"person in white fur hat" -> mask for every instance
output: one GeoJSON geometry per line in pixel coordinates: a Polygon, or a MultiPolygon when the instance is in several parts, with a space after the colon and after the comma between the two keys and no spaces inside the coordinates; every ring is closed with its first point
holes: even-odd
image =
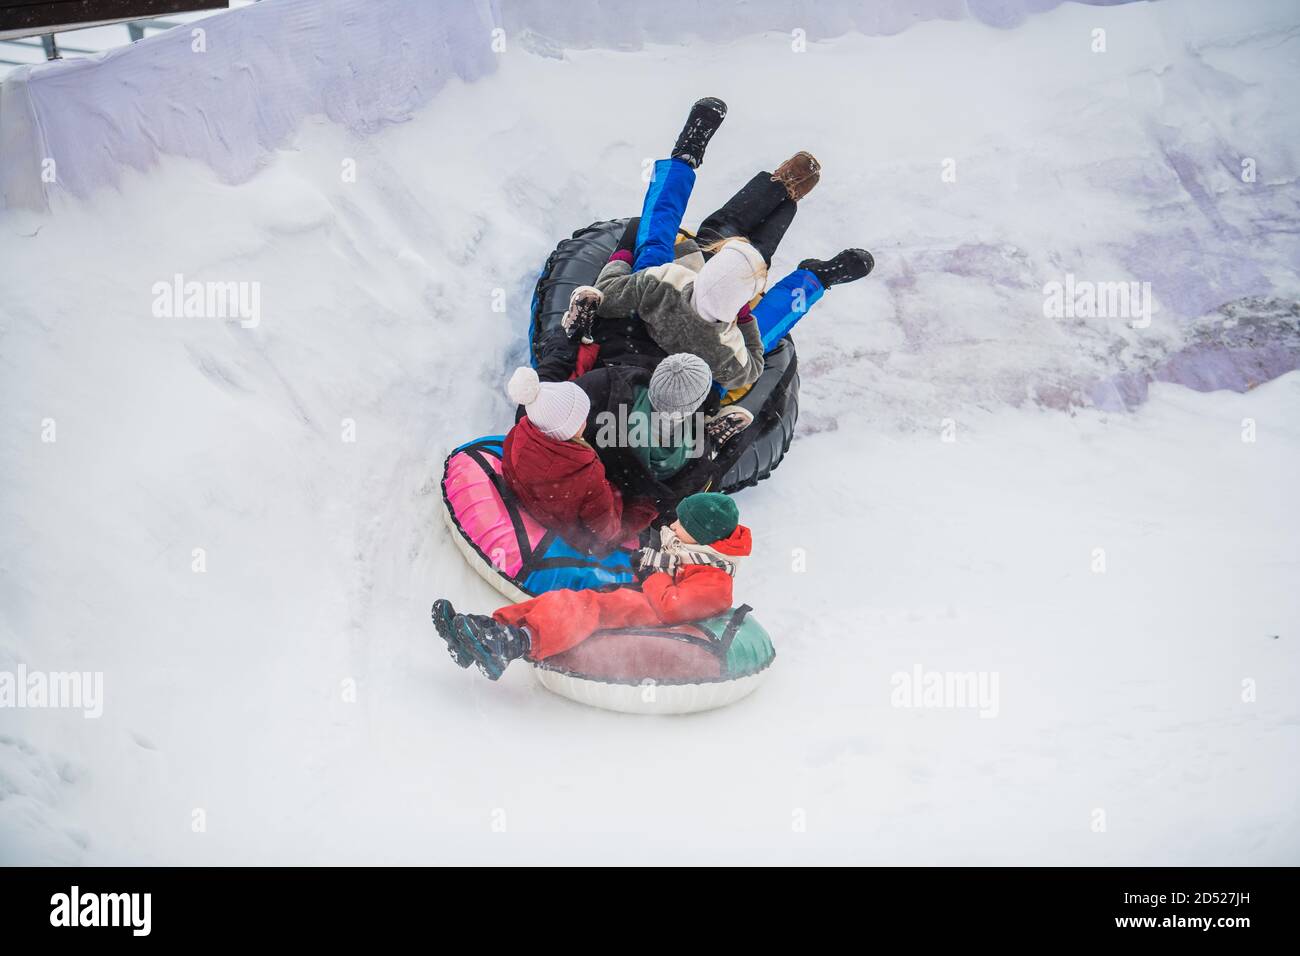
{"type": "Polygon", "coordinates": [[[503,443],[502,468],[507,486],[522,507],[542,525],[562,536],[572,547],[603,555],[650,524],[658,510],[648,501],[626,501],[620,491],[607,478],[604,466],[595,451],[583,438],[591,402],[582,388],[571,382],[540,382],[534,369],[522,366],[513,373],[506,388],[511,399],[525,408],[525,414],[510,431],[503,443]]]}
{"type": "Polygon", "coordinates": [[[829,287],[857,280],[871,273],[875,261],[865,249],[846,249],[829,260],[805,259],[761,301],[774,253],[794,218],[799,204],[820,180],[821,165],[809,152],[800,150],[771,172],[759,171],[719,209],[704,220],[695,238],[682,235],[681,223],[706,147],[728,112],[723,101],[708,96],[695,103],[669,158],[656,162],[640,217],[632,219],[593,287],[581,287],[574,292],[564,326],[569,333],[604,349],[597,320],[639,316],[654,342],[668,354],[688,352],[705,359],[719,385],[728,391],[750,387],[764,371],[765,356],[829,287]]]}

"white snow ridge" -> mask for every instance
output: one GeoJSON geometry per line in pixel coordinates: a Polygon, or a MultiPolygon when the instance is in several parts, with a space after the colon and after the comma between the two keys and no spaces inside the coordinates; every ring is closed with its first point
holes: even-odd
{"type": "Polygon", "coordinates": [[[1294,503],[1300,460],[1299,14],[1291,1],[826,3],[661,1],[620,17],[608,3],[269,0],[206,20],[206,53],[174,30],[96,58],[17,69],[0,88],[0,674],[100,674],[97,720],[78,707],[0,705],[0,864],[608,862],[1291,864],[1300,862],[1300,523],[1294,503]],[[855,245],[873,251],[874,275],[830,292],[796,331],[803,386],[796,442],[776,474],[736,498],[756,545],[735,586],[772,634],[779,655],[763,688],[729,709],[683,718],[623,717],[560,700],[515,667],[497,685],[454,667],[428,621],[434,597],[485,613],[500,601],[462,560],[437,516],[441,464],[451,447],[509,425],[505,375],[524,359],[531,287],[550,249],[576,228],[639,208],[643,162],[665,151],[689,103],[705,94],[729,102],[686,218],[693,225],[755,171],[809,148],[824,170],[783,243],[772,274],[855,245]],[[1051,294],[1092,287],[1053,313],[1051,294]]]}

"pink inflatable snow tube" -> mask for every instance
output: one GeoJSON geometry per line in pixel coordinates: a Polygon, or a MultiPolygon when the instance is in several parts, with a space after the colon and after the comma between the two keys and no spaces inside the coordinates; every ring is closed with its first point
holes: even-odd
{"type": "MultiPolygon", "coordinates": [[[[504,505],[496,484],[484,474],[483,464],[487,465],[501,482],[501,460],[493,455],[482,455],[480,462],[469,452],[461,451],[451,456],[447,464],[444,487],[446,499],[459,525],[492,565],[512,577],[518,576],[524,565],[513,517],[504,505]]],[[[534,519],[521,509],[517,517],[531,549],[536,548],[545,534],[545,529],[534,519]]]]}
{"type": "Polygon", "coordinates": [[[516,602],[550,590],[598,588],[636,583],[630,560],[638,541],[633,539],[602,557],[569,546],[555,531],[546,529],[520,506],[505,484],[501,465],[502,436],[490,436],[458,446],[445,462],[442,486],[445,515],[466,560],[493,586],[516,602]]]}

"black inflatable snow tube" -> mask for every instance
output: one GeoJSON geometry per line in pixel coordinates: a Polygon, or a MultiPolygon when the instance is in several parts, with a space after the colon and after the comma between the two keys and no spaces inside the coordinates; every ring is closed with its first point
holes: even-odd
{"type": "MultiPolygon", "coordinates": [[[[793,340],[787,335],[766,357],[764,373],[738,404],[754,412],[755,420],[719,463],[715,489],[731,494],[768,477],[781,461],[791,445],[798,413],[799,378],[797,358],[793,340]]],[[[548,259],[537,282],[532,301],[530,343],[537,343],[543,334],[559,326],[574,287],[594,284],[598,274],[615,248],[628,222],[627,218],[598,222],[574,232],[571,238],[561,241],[548,259]]]]}

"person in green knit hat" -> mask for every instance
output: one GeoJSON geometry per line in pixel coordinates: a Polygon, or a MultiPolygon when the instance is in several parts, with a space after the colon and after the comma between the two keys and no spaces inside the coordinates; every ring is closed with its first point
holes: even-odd
{"type": "Polygon", "coordinates": [[[733,579],[740,561],[751,553],[751,531],[741,523],[734,499],[719,493],[697,493],[680,501],[676,521],[660,529],[659,546],[642,548],[633,554],[633,565],[642,583],[608,590],[554,590],[516,605],[500,608],[491,616],[457,613],[449,601],[441,598],[433,604],[432,619],[452,658],[461,668],[475,664],[489,679],[497,680],[511,661],[523,657],[536,662],[571,649],[597,631],[608,628],[679,624],[705,619],[722,613],[732,607],[733,579]]]}

